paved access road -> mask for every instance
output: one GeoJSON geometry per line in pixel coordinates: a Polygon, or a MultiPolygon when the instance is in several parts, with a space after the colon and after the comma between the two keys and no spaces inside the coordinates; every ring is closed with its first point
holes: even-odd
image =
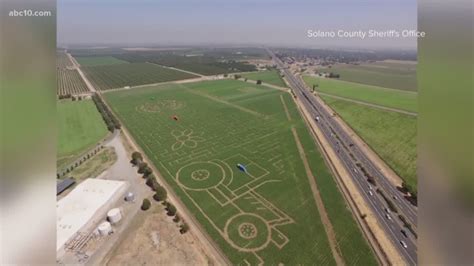
{"type": "Polygon", "coordinates": [[[417,253],[416,238],[404,227],[399,219],[397,214],[389,212],[387,204],[384,200],[376,191],[376,187],[370,184],[365,176],[356,164],[357,162],[363,165],[371,175],[375,177],[376,183],[378,188],[384,191],[386,196],[391,198],[401,214],[403,214],[412,225],[416,226],[416,208],[404,199],[403,195],[381,172],[376,166],[362,151],[351,138],[351,137],[334,119],[331,113],[323,107],[319,99],[308,91],[304,83],[300,78],[295,76],[288,68],[272,51],[268,50],[273,60],[284,74],[288,82],[290,87],[296,96],[302,103],[304,107],[316,122],[316,123],[348,172],[368,204],[372,209],[383,229],[408,263],[413,265],[417,263],[417,253]],[[407,248],[403,247],[400,241],[405,241],[407,248]],[[402,233],[402,229],[406,232],[407,236],[402,233]]]}

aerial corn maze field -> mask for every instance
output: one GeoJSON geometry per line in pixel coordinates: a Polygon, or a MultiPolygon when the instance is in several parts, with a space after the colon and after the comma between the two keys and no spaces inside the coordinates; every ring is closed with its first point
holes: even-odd
{"type": "Polygon", "coordinates": [[[337,260],[349,265],[373,265],[377,264],[373,253],[355,221],[296,107],[290,94],[266,87],[231,79],[178,84],[165,84],[153,87],[116,91],[104,94],[107,102],[167,182],[233,264],[280,264],[335,265],[337,260]],[[314,183],[319,191],[319,198],[313,191],[314,183]]]}

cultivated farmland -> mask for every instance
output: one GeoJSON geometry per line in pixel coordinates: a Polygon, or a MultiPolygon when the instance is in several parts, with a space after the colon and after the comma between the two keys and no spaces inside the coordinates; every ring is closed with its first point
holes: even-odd
{"type": "Polygon", "coordinates": [[[154,64],[146,63],[127,63],[125,64],[120,64],[80,67],[85,73],[90,81],[95,85],[93,86],[102,90],[106,90],[118,88],[122,88],[126,86],[133,86],[163,82],[186,79],[197,77],[191,74],[166,68],[154,64]]]}
{"type": "Polygon", "coordinates": [[[108,131],[92,100],[70,101],[72,100],[62,100],[58,102],[58,148],[57,152],[58,158],[58,166],[61,166],[71,161],[73,161],[76,156],[95,145],[98,141],[106,136],[108,131]]]}
{"type": "Polygon", "coordinates": [[[286,85],[282,78],[277,70],[269,70],[267,71],[262,71],[242,74],[242,77],[247,78],[251,80],[261,80],[265,83],[283,87],[286,87],[286,85]]]}
{"type": "Polygon", "coordinates": [[[326,214],[333,226],[337,252],[346,264],[376,265],[375,258],[354,220],[296,108],[290,94],[268,88],[234,80],[222,80],[194,83],[174,84],[108,93],[104,95],[114,111],[166,180],[233,264],[301,264],[334,265],[335,261],[321,216],[326,214]],[[309,183],[310,178],[314,178],[319,189],[325,209],[319,213],[309,183]],[[311,169],[305,170],[303,160],[309,162],[311,169]],[[245,165],[246,171],[238,170],[237,164],[245,165]]]}
{"type": "Polygon", "coordinates": [[[382,110],[342,100],[335,99],[331,97],[322,96],[323,100],[344,119],[365,142],[402,178],[416,190],[417,185],[416,168],[416,162],[417,156],[416,147],[417,125],[417,118],[415,117],[395,112],[382,110]]]}
{"type": "Polygon", "coordinates": [[[126,61],[124,61],[116,58],[112,56],[75,56],[76,61],[82,66],[90,66],[109,65],[118,64],[129,63],[126,61]]]}
{"type": "Polygon", "coordinates": [[[417,112],[417,93],[405,91],[385,88],[362,84],[343,81],[327,78],[322,78],[311,76],[304,76],[303,78],[308,87],[312,88],[314,84],[318,85],[316,91],[355,100],[401,110],[412,112],[417,112]]]}
{"type": "Polygon", "coordinates": [[[89,90],[85,83],[82,79],[78,71],[74,69],[65,69],[57,68],[57,89],[58,89],[57,93],[59,96],[74,95],[85,93],[89,92],[89,90]]]}
{"type": "Polygon", "coordinates": [[[80,76],[79,72],[74,68],[74,66],[67,55],[59,51],[56,58],[57,66],[57,95],[61,97],[79,94],[89,92],[89,90],[84,82],[80,76]]]}
{"type": "Polygon", "coordinates": [[[244,60],[255,59],[269,59],[268,54],[265,49],[261,48],[257,48],[249,47],[245,48],[241,47],[239,48],[211,48],[193,49],[195,53],[200,53],[207,56],[219,59],[232,60],[240,61],[244,60]]]}
{"type": "Polygon", "coordinates": [[[324,72],[332,72],[340,75],[340,79],[346,81],[383,87],[402,90],[413,91],[417,90],[416,68],[416,64],[399,62],[385,61],[380,62],[366,63],[358,65],[346,64],[337,64],[329,68],[324,68],[319,71],[324,72]]]}
{"type": "Polygon", "coordinates": [[[254,65],[249,64],[233,60],[222,59],[218,59],[214,57],[199,54],[194,56],[163,53],[151,54],[143,53],[141,54],[124,54],[116,57],[131,62],[150,62],[165,66],[173,67],[196,73],[203,75],[212,75],[239,72],[255,71],[256,69],[254,65]]]}
{"type": "Polygon", "coordinates": [[[62,52],[57,52],[56,57],[57,68],[59,68],[64,69],[73,67],[73,65],[66,53],[62,52]]]}

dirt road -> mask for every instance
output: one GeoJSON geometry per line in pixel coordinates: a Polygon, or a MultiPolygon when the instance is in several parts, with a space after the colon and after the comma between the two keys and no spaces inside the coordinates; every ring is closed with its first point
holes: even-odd
{"type": "Polygon", "coordinates": [[[205,77],[207,76],[198,73],[185,70],[173,67],[166,66],[154,63],[148,62],[146,63],[157,65],[162,67],[165,68],[174,70],[186,73],[200,77],[205,77]]]}
{"type": "Polygon", "coordinates": [[[344,97],[338,96],[333,95],[320,92],[317,92],[317,94],[333,98],[351,102],[356,103],[361,105],[365,105],[371,107],[383,110],[395,112],[404,114],[417,117],[415,116],[419,115],[416,113],[403,110],[379,105],[362,101],[360,101],[344,97]]]}
{"type": "Polygon", "coordinates": [[[329,243],[332,253],[337,265],[345,265],[344,261],[341,255],[342,254],[337,243],[337,242],[332,224],[330,221],[323,202],[318,188],[314,177],[308,163],[304,149],[300,141],[296,131],[294,127],[291,130],[293,134],[299,153],[301,159],[303,163],[313,195],[315,202],[323,224],[325,230],[328,237],[329,243]]]}
{"type": "Polygon", "coordinates": [[[77,61],[73,58],[71,54],[67,53],[67,54],[71,61],[74,65],[77,70],[88,88],[91,92],[96,92],[96,90],[92,84],[86,77],[80,68],[80,66],[77,61]]]}

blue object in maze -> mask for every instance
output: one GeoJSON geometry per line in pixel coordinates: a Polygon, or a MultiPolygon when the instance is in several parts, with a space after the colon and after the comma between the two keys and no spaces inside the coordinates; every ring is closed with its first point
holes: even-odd
{"type": "Polygon", "coordinates": [[[241,171],[245,173],[247,173],[247,171],[246,167],[242,164],[238,163],[240,164],[237,164],[237,168],[241,171]]]}

